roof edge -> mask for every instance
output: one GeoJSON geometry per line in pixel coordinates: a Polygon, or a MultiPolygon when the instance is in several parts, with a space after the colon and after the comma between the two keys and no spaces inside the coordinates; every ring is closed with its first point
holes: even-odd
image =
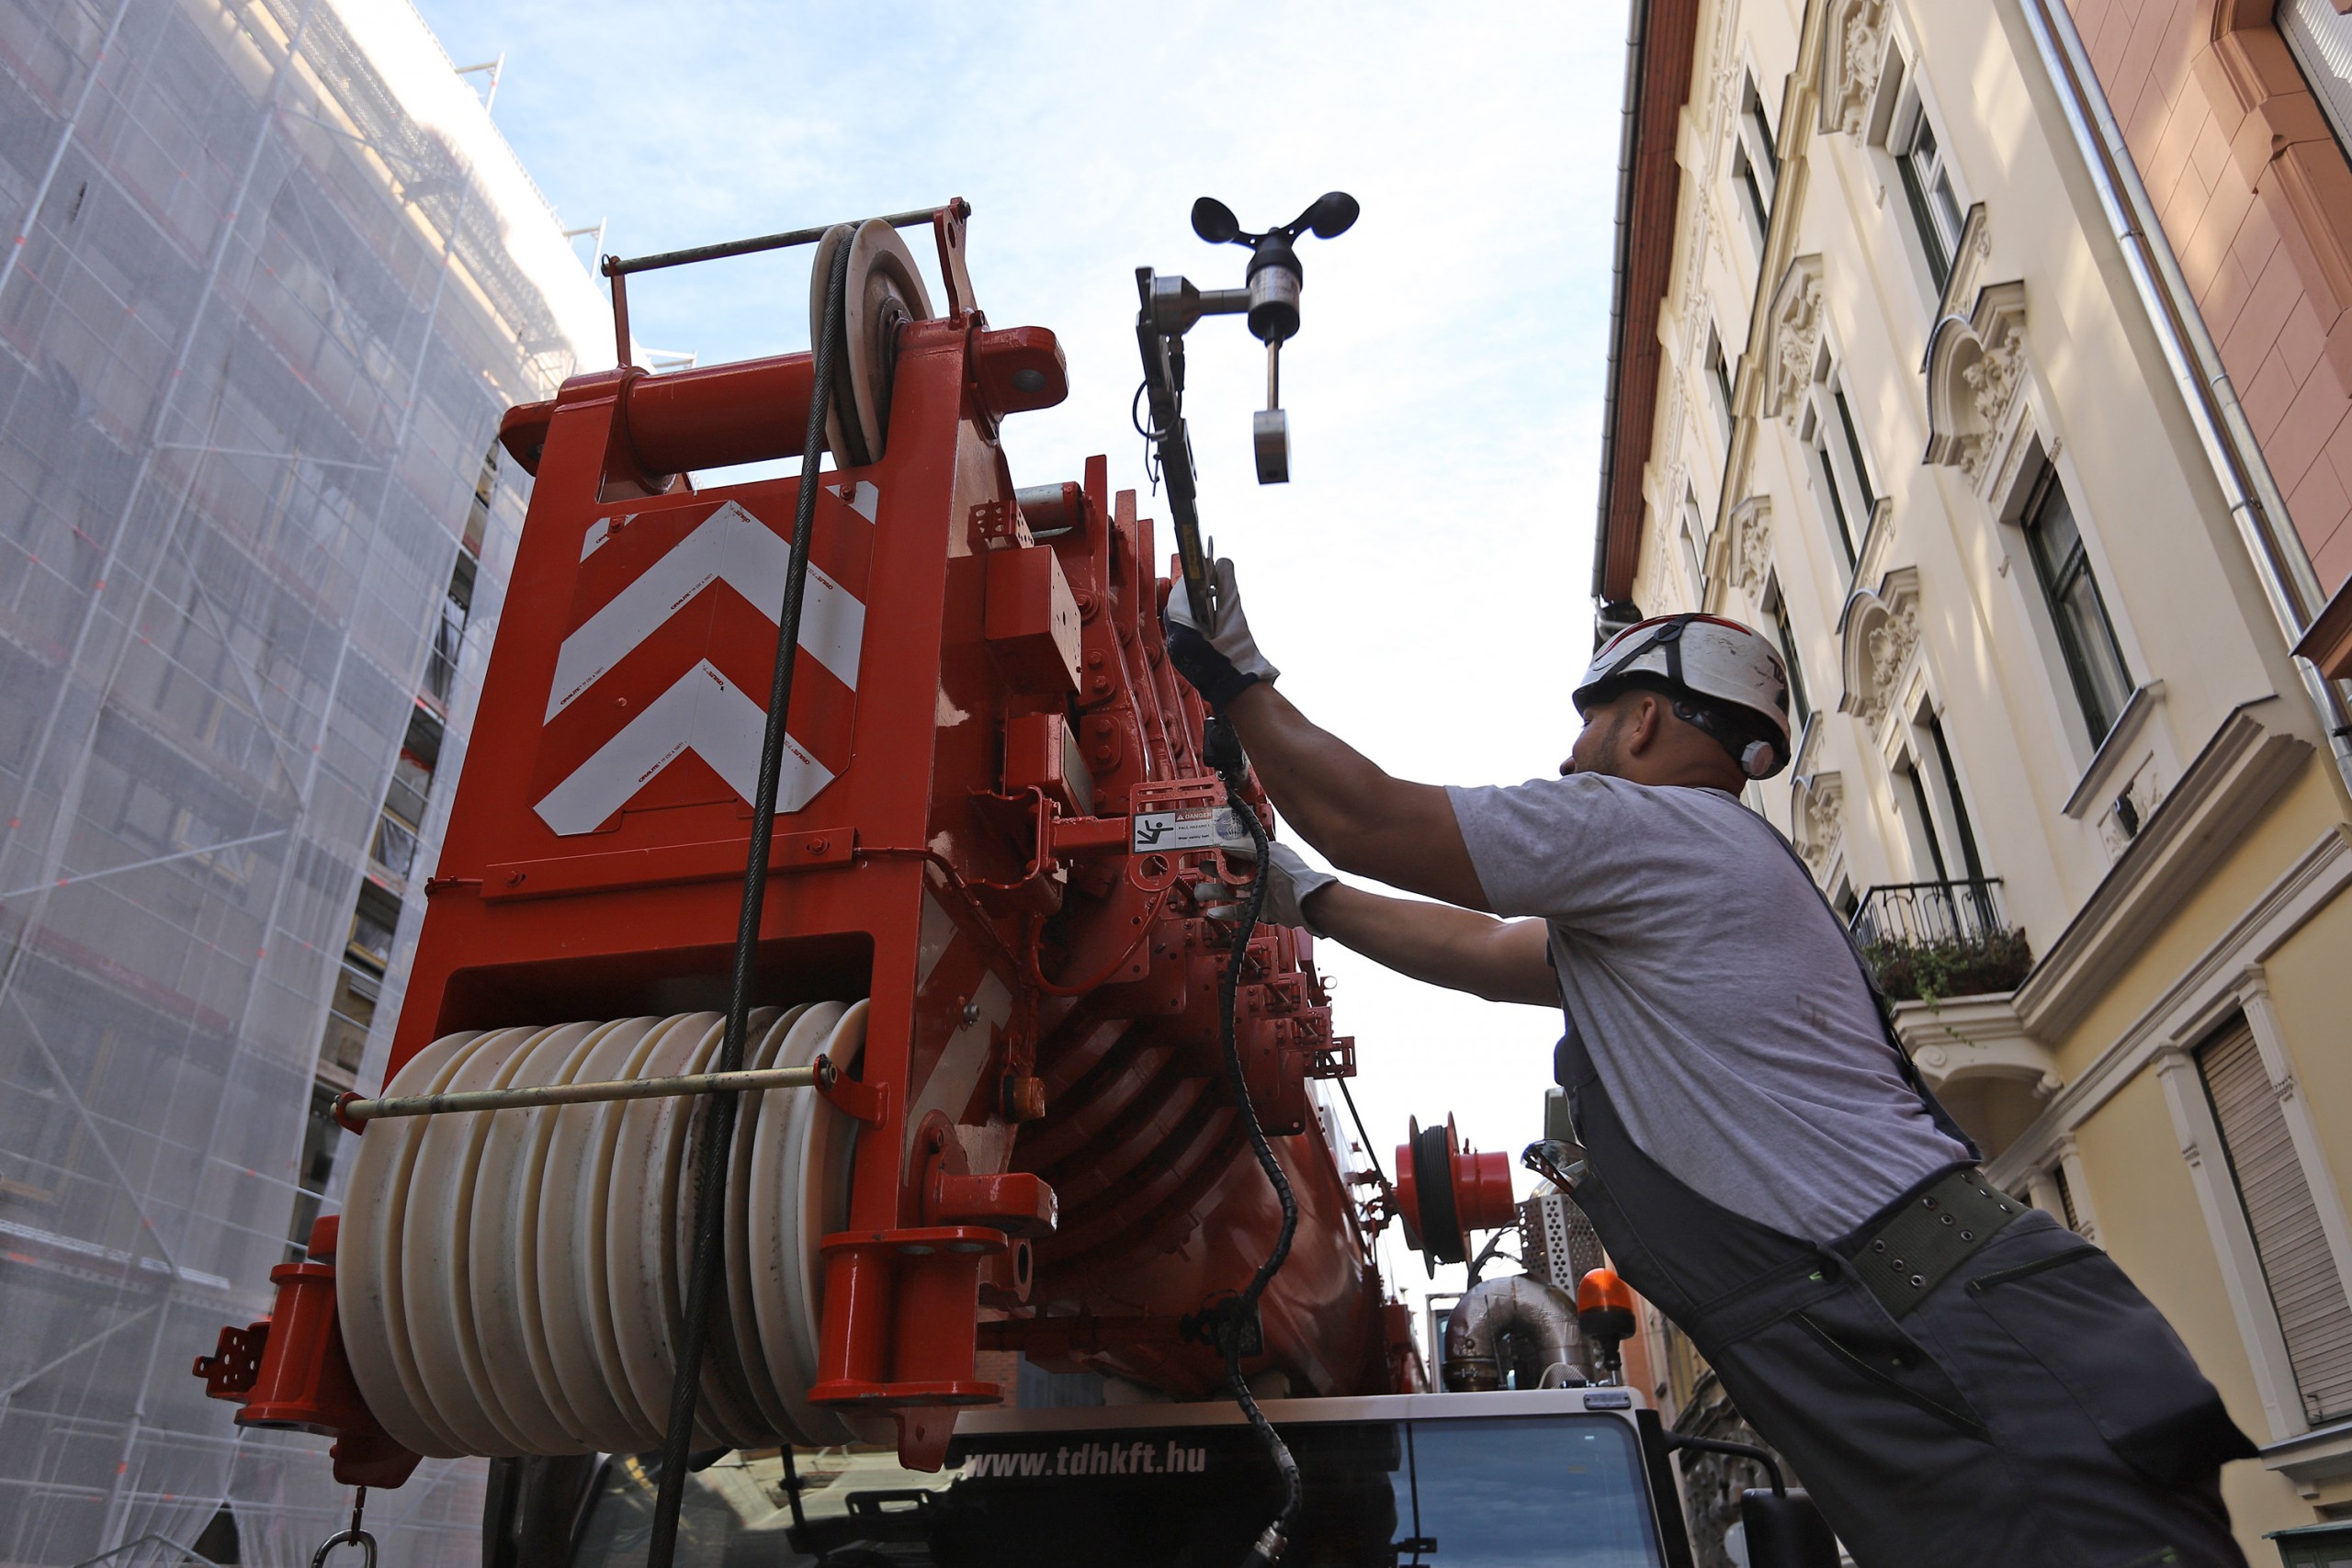
{"type": "Polygon", "coordinates": [[[1640,476],[1648,460],[1654,432],[1661,355],[1656,331],[1670,277],[1681,171],[1675,153],[1679,113],[1689,100],[1700,0],[1633,0],[1628,34],[1628,58],[1621,148],[1616,242],[1592,591],[1603,602],[1629,595],[1638,558],[1643,512],[1640,476]]]}

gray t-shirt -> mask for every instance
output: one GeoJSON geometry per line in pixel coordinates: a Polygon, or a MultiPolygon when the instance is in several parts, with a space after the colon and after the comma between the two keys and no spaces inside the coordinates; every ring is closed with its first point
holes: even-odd
{"type": "Polygon", "coordinates": [[[1719,1205],[1798,1237],[1826,1242],[1845,1235],[1917,1181],[1968,1155],[1939,1128],[1904,1081],[1849,944],[1802,869],[1767,825],[1729,795],[1712,789],[1647,786],[1590,773],[1507,787],[1451,787],[1449,794],[1474,866],[1495,913],[1546,919],[1565,1002],[1634,1141],[1668,1172],[1719,1205]]]}

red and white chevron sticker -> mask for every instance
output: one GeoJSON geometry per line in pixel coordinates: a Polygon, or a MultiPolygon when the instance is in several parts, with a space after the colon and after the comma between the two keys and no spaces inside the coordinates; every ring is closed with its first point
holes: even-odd
{"type": "MultiPolygon", "coordinates": [[[[762,510],[782,509],[773,524],[731,499],[710,508],[677,508],[600,520],[586,534],[571,618],[548,695],[538,765],[537,814],[560,836],[588,834],[612,824],[619,812],[754,795],[765,710],[755,695],[768,690],[789,549],[789,501],[770,501],[762,510]]],[[[877,491],[860,480],[845,499],[829,484],[818,502],[792,705],[778,784],[778,813],[797,812],[849,763],[877,491]]]]}

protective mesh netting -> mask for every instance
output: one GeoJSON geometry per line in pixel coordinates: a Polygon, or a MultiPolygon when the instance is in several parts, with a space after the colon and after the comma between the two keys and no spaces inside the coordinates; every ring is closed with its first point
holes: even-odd
{"type": "MultiPolygon", "coordinates": [[[[240,1432],[187,1371],[220,1325],[258,1317],[290,1232],[318,1203],[300,1163],[322,1049],[379,1075],[401,970],[523,508],[524,476],[482,461],[504,407],[548,395],[584,351],[610,363],[597,291],[547,207],[405,0],[0,0],[0,1564],[70,1564],[146,1537],[192,1544],[228,1498],[245,1564],[302,1563],[346,1506],[318,1438],[240,1432]],[[422,693],[448,720],[423,831],[401,842],[382,814],[422,693]],[[470,621],[453,672],[444,599],[467,537],[481,553],[470,621]],[[400,917],[368,939],[390,965],[379,983],[346,956],[369,879],[400,917]]],[[[369,1505],[390,1563],[479,1562],[480,1467],[447,1463],[369,1505]]],[[[111,1561],[176,1561],[153,1543],[111,1561]]]]}

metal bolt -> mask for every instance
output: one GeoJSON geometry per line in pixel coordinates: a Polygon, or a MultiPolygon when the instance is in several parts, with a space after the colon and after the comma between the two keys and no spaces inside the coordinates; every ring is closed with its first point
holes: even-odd
{"type": "Polygon", "coordinates": [[[1104,654],[1098,649],[1088,653],[1087,658],[1088,668],[1099,670],[1104,665],[1104,654]]]}
{"type": "Polygon", "coordinates": [[[1111,689],[1111,682],[1108,676],[1098,674],[1091,681],[1091,689],[1098,695],[1108,694],[1111,689]]]}
{"type": "Polygon", "coordinates": [[[830,849],[830,840],[822,838],[808,840],[805,846],[805,852],[813,856],[825,854],[830,849]]]}
{"type": "Polygon", "coordinates": [[[976,1001],[967,1001],[961,1010],[962,1022],[967,1027],[976,1024],[980,1019],[980,1010],[976,1001]]]}

